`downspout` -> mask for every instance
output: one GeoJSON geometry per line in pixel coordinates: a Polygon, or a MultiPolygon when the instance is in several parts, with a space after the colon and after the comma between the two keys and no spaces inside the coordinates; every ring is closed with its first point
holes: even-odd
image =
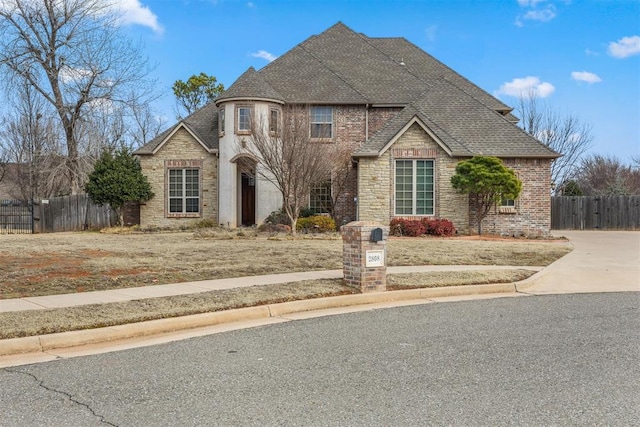
{"type": "Polygon", "coordinates": [[[368,138],[369,133],[368,131],[369,123],[369,119],[368,108],[369,108],[368,104],[365,104],[365,141],[368,141],[369,137],[368,138]]]}

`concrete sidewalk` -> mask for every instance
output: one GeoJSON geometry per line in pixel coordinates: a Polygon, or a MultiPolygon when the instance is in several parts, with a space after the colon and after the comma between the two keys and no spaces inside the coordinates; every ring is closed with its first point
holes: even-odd
{"type": "Polygon", "coordinates": [[[559,230],[552,233],[556,236],[563,236],[569,239],[574,247],[573,251],[548,266],[544,270],[517,284],[517,290],[537,295],[571,293],[612,292],[627,292],[640,291],[640,231],[593,231],[559,230]]]}
{"type": "MultiPolygon", "coordinates": [[[[574,251],[547,267],[489,266],[440,266],[388,267],[388,273],[393,274],[420,272],[527,268],[538,272],[527,280],[517,283],[413,289],[409,290],[350,295],[288,302],[130,324],[96,329],[65,332],[38,336],[0,340],[0,367],[13,366],[79,356],[155,344],[242,328],[290,321],[307,318],[406,305],[485,298],[511,297],[557,293],[610,292],[633,292],[634,299],[640,296],[640,232],[572,231],[559,231],[552,234],[569,238],[574,247],[574,251]]],[[[104,303],[187,294],[222,289],[292,282],[313,279],[331,279],[343,277],[341,269],[193,282],[94,292],[5,300],[0,300],[0,312],[21,311],[104,303]]]]}
{"type": "MultiPolygon", "coordinates": [[[[343,277],[343,270],[325,270],[322,271],[301,272],[211,280],[139,287],[80,293],[43,296],[0,300],[0,312],[9,312],[69,307],[93,304],[101,304],[198,293],[218,290],[294,282],[318,279],[338,279],[343,277]]],[[[387,267],[388,274],[417,273],[444,271],[502,270],[510,269],[524,269],[532,271],[541,271],[542,267],[476,265],[472,266],[457,265],[455,266],[429,266],[387,267]]]]}

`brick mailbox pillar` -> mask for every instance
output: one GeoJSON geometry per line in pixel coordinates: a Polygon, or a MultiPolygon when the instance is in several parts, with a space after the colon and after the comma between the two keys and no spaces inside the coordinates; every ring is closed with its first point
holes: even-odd
{"type": "Polygon", "coordinates": [[[355,221],[342,226],[340,230],[343,240],[343,269],[345,283],[358,289],[363,293],[385,291],[386,287],[386,243],[389,233],[389,227],[370,221],[355,221]]]}

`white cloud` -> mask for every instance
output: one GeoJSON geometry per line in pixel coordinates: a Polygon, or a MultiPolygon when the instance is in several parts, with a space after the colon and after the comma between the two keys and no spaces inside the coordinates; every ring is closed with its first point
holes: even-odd
{"type": "Polygon", "coordinates": [[[432,42],[436,40],[436,37],[437,25],[429,25],[425,30],[425,36],[427,40],[427,41],[432,42]]]}
{"type": "Polygon", "coordinates": [[[164,28],[158,23],[158,19],[148,6],[143,6],[140,2],[140,0],[118,0],[118,7],[121,14],[121,22],[126,25],[142,25],[151,28],[155,33],[160,34],[164,33],[164,28]]]}
{"type": "Polygon", "coordinates": [[[538,3],[542,3],[546,1],[547,0],[517,0],[518,4],[522,7],[535,7],[538,3]]]}
{"type": "Polygon", "coordinates": [[[602,80],[599,76],[593,73],[585,71],[577,72],[579,71],[575,71],[571,73],[571,77],[573,80],[586,82],[589,83],[594,83],[601,82],[602,80]]]}
{"type": "Polygon", "coordinates": [[[546,5],[543,9],[535,10],[530,10],[524,14],[523,19],[528,20],[536,21],[545,22],[551,21],[556,15],[556,8],[552,5],[546,5]]]}
{"type": "Polygon", "coordinates": [[[640,54],[640,36],[631,36],[629,37],[624,37],[616,42],[609,42],[608,54],[616,58],[624,58],[635,55],[640,54]]]}
{"type": "Polygon", "coordinates": [[[248,2],[247,5],[248,8],[252,9],[256,7],[255,3],[251,2],[248,2]]]}
{"type": "Polygon", "coordinates": [[[517,0],[519,6],[528,10],[522,14],[517,16],[514,24],[519,27],[524,26],[524,20],[532,21],[548,22],[556,17],[556,6],[546,0],[517,0]]]}
{"type": "Polygon", "coordinates": [[[509,82],[504,83],[496,92],[499,96],[500,94],[515,97],[528,97],[532,94],[540,98],[545,98],[551,95],[555,91],[555,87],[551,83],[545,82],[541,82],[538,77],[528,76],[523,78],[516,78],[509,82]]]}
{"type": "Polygon", "coordinates": [[[264,50],[260,50],[257,52],[251,53],[251,56],[254,57],[258,58],[262,58],[270,62],[276,59],[278,57],[264,50]]]}

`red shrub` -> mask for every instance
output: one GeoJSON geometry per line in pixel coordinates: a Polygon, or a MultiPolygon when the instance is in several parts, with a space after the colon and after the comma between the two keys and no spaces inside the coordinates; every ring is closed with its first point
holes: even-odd
{"type": "Polygon", "coordinates": [[[455,232],[455,228],[453,224],[450,220],[444,219],[437,219],[423,218],[422,222],[427,234],[435,236],[452,236],[455,232]]]}
{"type": "Polygon", "coordinates": [[[404,226],[405,220],[400,218],[393,218],[390,223],[390,234],[394,236],[401,236],[405,235],[405,228],[404,226]]]}
{"type": "Polygon", "coordinates": [[[419,220],[405,220],[404,226],[405,230],[405,235],[409,237],[416,237],[424,235],[426,230],[421,221],[419,220]]]}

